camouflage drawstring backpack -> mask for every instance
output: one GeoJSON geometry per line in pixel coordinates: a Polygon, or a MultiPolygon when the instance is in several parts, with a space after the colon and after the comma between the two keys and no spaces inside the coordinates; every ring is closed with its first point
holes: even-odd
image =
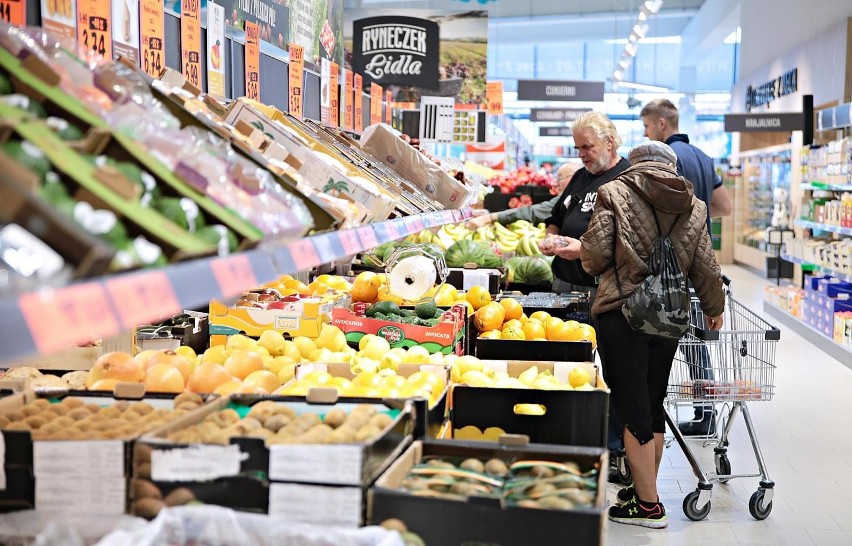
{"type": "MultiPolygon", "coordinates": [[[[677,215],[668,233],[663,233],[654,206],[650,205],[659,234],[653,242],[649,263],[650,273],[627,298],[622,289],[618,273],[618,268],[614,263],[616,283],[622,300],[622,312],[629,325],[635,331],[663,338],[678,339],[684,335],[689,327],[690,298],[685,275],[678,261],[675,249],[669,235],[681,216],[677,215]]],[[[613,248],[613,260],[615,260],[615,242],[613,248]]]]}

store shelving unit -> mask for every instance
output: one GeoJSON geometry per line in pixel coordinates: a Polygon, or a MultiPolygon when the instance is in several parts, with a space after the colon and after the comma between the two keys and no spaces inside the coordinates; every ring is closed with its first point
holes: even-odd
{"type": "Polygon", "coordinates": [[[852,282],[852,275],[841,272],[818,264],[814,264],[800,259],[796,257],[782,254],[782,259],[800,265],[808,266],[814,268],[822,273],[832,276],[847,282],[852,282]]]}
{"type": "Polygon", "coordinates": [[[179,263],[158,269],[105,276],[57,288],[45,288],[0,299],[0,345],[5,349],[0,359],[8,361],[38,353],[49,353],[90,339],[93,333],[107,337],[188,309],[203,307],[212,299],[230,299],[246,290],[276,279],[285,274],[303,271],[371,249],[382,243],[397,240],[429,228],[462,221],[471,217],[471,209],[455,209],[421,214],[302,238],[286,244],[267,246],[221,258],[205,258],[179,263]]]}
{"type": "Polygon", "coordinates": [[[806,229],[817,230],[835,233],[843,235],[852,236],[852,228],[848,227],[839,226],[831,224],[820,223],[807,220],[803,220],[799,219],[794,221],[794,225],[806,229]]]}
{"type": "Polygon", "coordinates": [[[852,368],[852,349],[842,346],[813,327],[803,322],[797,317],[765,300],[763,306],[764,312],[776,319],[785,327],[789,328],[801,336],[821,349],[832,357],[852,368]]]}

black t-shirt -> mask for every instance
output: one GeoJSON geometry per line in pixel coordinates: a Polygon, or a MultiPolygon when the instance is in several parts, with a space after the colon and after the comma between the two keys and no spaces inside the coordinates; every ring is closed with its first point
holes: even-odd
{"type": "MultiPolygon", "coordinates": [[[[555,205],[551,215],[544,224],[560,226],[560,235],[567,236],[578,239],[586,232],[592,216],[596,200],[598,188],[616,177],[630,167],[630,162],[624,158],[620,158],[619,162],[612,168],[599,174],[593,174],[584,168],[577,171],[555,205]]],[[[566,282],[583,286],[596,286],[595,278],[584,271],[580,259],[572,260],[566,260],[557,256],[553,260],[552,268],[555,276],[566,282]]]]}

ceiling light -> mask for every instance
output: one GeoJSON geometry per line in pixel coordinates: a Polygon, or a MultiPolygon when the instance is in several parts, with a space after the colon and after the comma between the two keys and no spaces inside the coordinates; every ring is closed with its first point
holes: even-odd
{"type": "Polygon", "coordinates": [[[641,25],[637,23],[632,29],[632,33],[639,37],[639,39],[644,38],[650,26],[646,23],[641,25]]]}
{"type": "Polygon", "coordinates": [[[644,21],[647,19],[647,15],[646,11],[642,10],[643,11],[640,11],[638,18],[639,21],[644,21]]]}
{"type": "Polygon", "coordinates": [[[625,53],[631,57],[635,57],[638,51],[638,44],[632,42],[625,45],[625,53]]]}
{"type": "Polygon", "coordinates": [[[655,14],[659,11],[663,4],[663,0],[647,0],[644,2],[644,6],[650,14],[655,14]]]}
{"type": "Polygon", "coordinates": [[[620,80],[623,78],[624,74],[623,70],[622,70],[618,69],[620,70],[615,70],[613,74],[613,78],[616,80],[620,80]]]}
{"type": "Polygon", "coordinates": [[[631,82],[622,81],[618,84],[622,87],[646,91],[650,92],[654,92],[665,93],[670,91],[670,89],[665,87],[631,82]]]}
{"type": "Polygon", "coordinates": [[[618,63],[619,68],[622,70],[626,70],[630,63],[629,60],[622,58],[618,63]]]}

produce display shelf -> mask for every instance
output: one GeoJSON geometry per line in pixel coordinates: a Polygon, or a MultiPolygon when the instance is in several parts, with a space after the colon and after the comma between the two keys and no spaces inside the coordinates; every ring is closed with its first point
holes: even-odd
{"type": "Polygon", "coordinates": [[[852,228],[814,222],[806,220],[798,219],[794,221],[794,225],[808,229],[814,229],[852,236],[852,228]]]}
{"type": "Polygon", "coordinates": [[[786,255],[782,255],[780,259],[801,265],[811,266],[816,268],[823,273],[827,274],[847,282],[852,282],[852,275],[840,272],[830,268],[817,264],[808,262],[796,257],[786,255]]]}
{"type": "Polygon", "coordinates": [[[419,214],[345,230],[323,233],[278,245],[272,245],[220,258],[205,258],[182,262],[162,268],[106,276],[57,288],[44,288],[0,299],[0,347],[4,348],[0,361],[13,361],[36,353],[45,354],[86,342],[96,333],[105,337],[129,330],[139,324],[151,323],[186,309],[204,307],[213,299],[231,299],[246,290],[276,279],[284,274],[302,271],[373,248],[380,244],[400,239],[428,228],[462,221],[472,216],[471,209],[456,209],[419,214]]]}
{"type": "Polygon", "coordinates": [[[802,321],[793,315],[768,301],[764,301],[764,312],[780,321],[784,326],[788,327],[814,345],[832,357],[843,363],[852,370],[852,349],[839,344],[821,332],[802,321]]]}
{"type": "Polygon", "coordinates": [[[852,191],[852,184],[842,185],[827,184],[815,181],[810,183],[801,184],[800,188],[803,190],[822,191],[852,191]]]}

